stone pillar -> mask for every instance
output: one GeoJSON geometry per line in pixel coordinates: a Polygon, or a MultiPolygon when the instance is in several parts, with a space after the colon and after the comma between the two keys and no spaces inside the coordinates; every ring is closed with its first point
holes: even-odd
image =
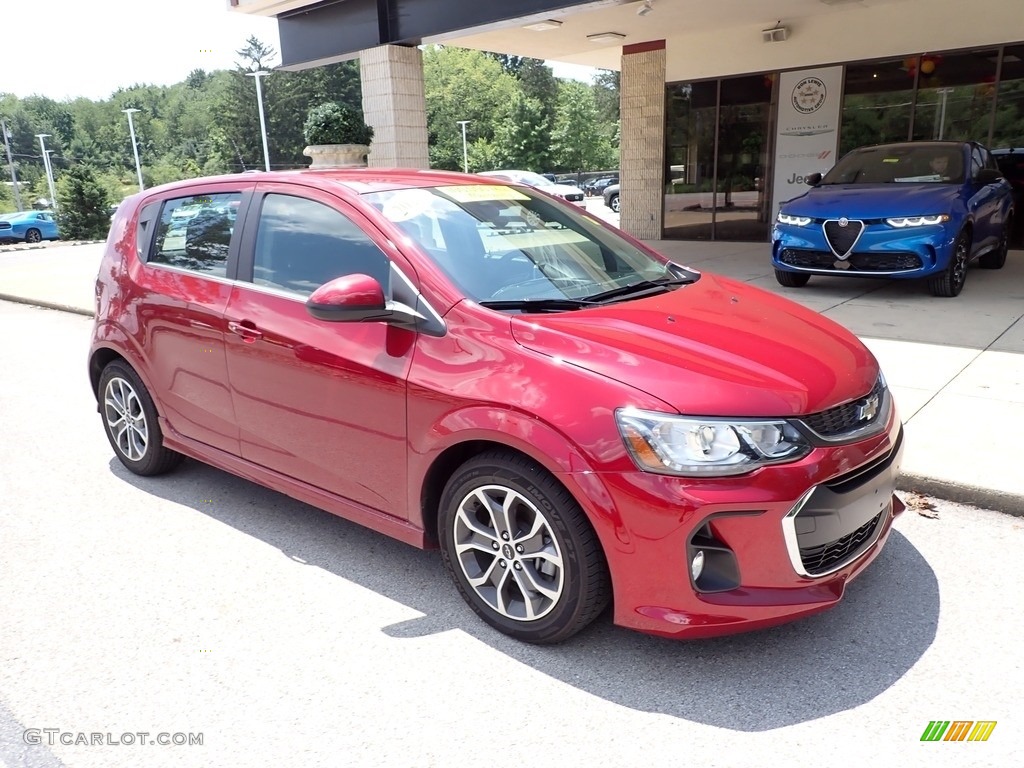
{"type": "Polygon", "coordinates": [[[367,162],[370,167],[386,167],[428,169],[429,161],[422,53],[417,47],[386,45],[361,51],[359,56],[364,120],[375,130],[367,162]]]}
{"type": "Polygon", "coordinates": [[[646,240],[662,239],[664,212],[664,186],[666,48],[663,40],[624,46],[622,55],[620,103],[620,228],[639,239],[646,240]]]}

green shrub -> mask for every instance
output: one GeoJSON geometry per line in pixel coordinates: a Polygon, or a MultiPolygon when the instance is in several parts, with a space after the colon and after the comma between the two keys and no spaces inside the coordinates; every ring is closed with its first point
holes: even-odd
{"type": "Polygon", "coordinates": [[[350,106],[339,102],[331,102],[317,106],[310,110],[304,126],[304,136],[309,145],[344,144],[369,145],[373,136],[373,129],[365,123],[362,113],[350,106]]]}

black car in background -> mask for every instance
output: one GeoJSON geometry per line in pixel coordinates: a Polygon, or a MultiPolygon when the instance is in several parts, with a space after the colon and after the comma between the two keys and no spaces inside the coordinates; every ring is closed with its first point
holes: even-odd
{"type": "Polygon", "coordinates": [[[1016,246],[1024,246],[1024,147],[1004,148],[989,150],[1004,177],[1009,181],[1013,190],[1014,206],[1017,216],[1010,234],[1010,243],[1016,246]]]}
{"type": "Polygon", "coordinates": [[[614,183],[605,187],[602,194],[605,205],[610,208],[613,212],[618,213],[619,211],[619,183],[614,183]]]}

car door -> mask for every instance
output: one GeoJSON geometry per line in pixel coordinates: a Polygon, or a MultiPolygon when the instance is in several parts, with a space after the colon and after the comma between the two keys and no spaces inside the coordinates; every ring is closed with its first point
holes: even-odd
{"type": "Polygon", "coordinates": [[[986,166],[985,151],[979,145],[971,145],[970,168],[970,183],[974,192],[970,203],[975,222],[972,252],[991,247],[997,242],[999,231],[998,221],[1000,213],[1000,184],[996,183],[983,184],[979,180],[979,175],[986,166]]]}
{"type": "Polygon", "coordinates": [[[388,243],[359,212],[333,195],[308,187],[275,183],[260,185],[243,242],[243,265],[225,311],[228,321],[227,359],[234,406],[240,429],[241,455],[249,461],[377,510],[406,516],[406,385],[416,333],[382,323],[343,323],[318,320],[306,312],[305,301],[315,288],[337,276],[365,272],[379,279],[387,294],[392,266],[384,251],[388,243]]]}
{"type": "Polygon", "coordinates": [[[253,185],[217,184],[191,188],[187,194],[169,194],[142,207],[139,223],[139,261],[128,261],[133,288],[128,298],[132,311],[125,313],[139,325],[132,335],[141,341],[144,365],[171,429],[181,436],[238,455],[238,434],[228,382],[224,344],[225,332],[224,312],[237,266],[238,234],[235,221],[253,185]]]}

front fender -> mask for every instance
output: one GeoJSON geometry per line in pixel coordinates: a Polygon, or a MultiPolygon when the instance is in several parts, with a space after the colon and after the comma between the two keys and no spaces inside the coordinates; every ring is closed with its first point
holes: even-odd
{"type": "Polygon", "coordinates": [[[613,549],[626,553],[632,552],[631,536],[616,507],[600,472],[596,471],[582,450],[562,432],[532,414],[509,410],[507,406],[479,404],[447,413],[436,422],[433,428],[410,438],[410,510],[420,509],[421,492],[432,468],[446,451],[464,444],[484,442],[509,448],[530,458],[557,478],[580,505],[591,522],[605,551],[613,549]]]}

